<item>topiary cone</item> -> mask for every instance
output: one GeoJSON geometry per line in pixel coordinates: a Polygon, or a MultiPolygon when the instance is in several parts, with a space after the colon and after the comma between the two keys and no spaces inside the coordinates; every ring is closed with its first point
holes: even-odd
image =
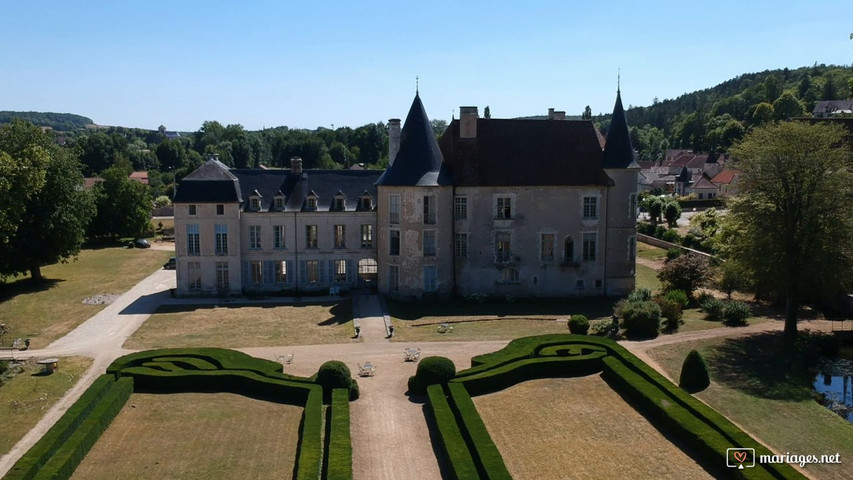
{"type": "Polygon", "coordinates": [[[688,354],[683,364],[679,381],[679,386],[685,390],[691,392],[697,392],[703,390],[709,386],[710,380],[708,369],[705,361],[701,354],[696,350],[692,350],[688,354]]]}

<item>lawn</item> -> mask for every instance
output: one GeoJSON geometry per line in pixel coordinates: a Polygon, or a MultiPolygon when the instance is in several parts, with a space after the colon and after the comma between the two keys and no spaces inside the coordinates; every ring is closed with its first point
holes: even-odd
{"type": "MultiPolygon", "coordinates": [[[[818,455],[840,453],[841,458],[853,458],[853,426],[812,399],[810,385],[811,373],[800,356],[782,353],[781,336],[775,333],[728,339],[710,339],[662,346],[649,350],[649,355],[661,365],[670,377],[677,379],[684,359],[690,350],[697,349],[703,353],[711,371],[712,386],[696,396],[763,441],[775,452],[818,455]]],[[[808,474],[821,479],[849,479],[849,469],[841,465],[808,465],[805,470],[808,474]]]]}
{"type": "Polygon", "coordinates": [[[170,305],[162,306],[129,338],[124,347],[130,349],[142,349],[184,347],[215,347],[230,348],[341,343],[351,342],[354,332],[351,300],[344,300],[336,303],[251,306],[243,305],[200,306],[170,305]]]}
{"type": "Polygon", "coordinates": [[[683,479],[714,478],[685,452],[672,443],[617,393],[598,374],[578,378],[530,380],[493,394],[474,397],[474,403],[513,478],[644,478],[683,479]]]}
{"type": "Polygon", "coordinates": [[[667,254],[667,250],[644,243],[638,241],[637,246],[637,257],[642,258],[649,260],[660,261],[665,261],[667,254]]]}
{"type": "Polygon", "coordinates": [[[596,297],[592,298],[552,299],[538,301],[498,302],[474,302],[462,300],[445,303],[429,303],[386,301],[394,328],[394,340],[401,342],[453,340],[460,341],[489,340],[503,340],[530,335],[553,333],[568,333],[567,320],[570,315],[583,314],[591,320],[609,320],[616,299],[596,297]],[[438,333],[438,324],[449,323],[454,327],[452,333],[438,333]]]}
{"type": "Polygon", "coordinates": [[[4,381],[0,389],[0,416],[3,420],[3,434],[0,438],[0,454],[6,454],[28,432],[33,428],[44,415],[80,378],[92,363],[91,359],[83,357],[63,357],[59,363],[59,369],[50,375],[40,376],[41,366],[31,362],[26,363],[22,372],[4,381]]]}
{"type": "Polygon", "coordinates": [[[149,249],[129,249],[119,247],[84,249],[76,261],[42,267],[42,273],[47,282],[34,286],[26,276],[10,283],[0,284],[0,323],[5,323],[10,330],[5,338],[32,338],[31,348],[43,348],[64,335],[89,318],[103,309],[105,305],[86,305],[82,303],[84,298],[99,294],[121,294],[158,269],[174,253],[149,249]]]}
{"type": "Polygon", "coordinates": [[[200,479],[253,478],[289,478],[292,474],[296,456],[302,408],[258,400],[230,393],[184,393],[180,394],[133,394],[123,409],[101,437],[74,473],[71,479],[160,478],[200,479]]]}
{"type": "Polygon", "coordinates": [[[660,289],[661,283],[657,277],[657,271],[645,265],[640,264],[636,264],[636,288],[648,288],[654,293],[660,289]]]}

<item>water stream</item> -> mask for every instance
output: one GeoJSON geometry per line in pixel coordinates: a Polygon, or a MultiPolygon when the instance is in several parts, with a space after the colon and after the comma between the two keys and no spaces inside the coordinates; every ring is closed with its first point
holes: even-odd
{"type": "Polygon", "coordinates": [[[818,372],[813,384],[816,392],[823,395],[825,399],[824,404],[828,408],[853,423],[853,362],[847,354],[837,358],[824,360],[820,363],[818,372]]]}

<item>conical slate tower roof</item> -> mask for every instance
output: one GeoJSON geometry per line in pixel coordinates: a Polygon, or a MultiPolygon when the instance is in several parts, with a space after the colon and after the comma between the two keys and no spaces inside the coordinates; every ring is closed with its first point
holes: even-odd
{"type": "Polygon", "coordinates": [[[617,97],[613,112],[611,119],[610,127],[607,134],[603,157],[602,168],[609,169],[639,168],[634,159],[634,151],[632,146],[626,117],[621,100],[621,93],[617,89],[617,97]]]}
{"type": "Polygon", "coordinates": [[[432,186],[451,185],[450,176],[444,164],[443,157],[436,140],[426,113],[417,92],[407,116],[401,132],[400,147],[392,163],[378,180],[376,185],[383,186],[432,186]]]}

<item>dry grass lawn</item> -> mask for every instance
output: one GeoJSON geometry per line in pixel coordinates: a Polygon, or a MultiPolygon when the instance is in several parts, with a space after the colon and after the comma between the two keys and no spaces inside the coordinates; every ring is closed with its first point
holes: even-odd
{"type": "Polygon", "coordinates": [[[352,342],[354,333],[351,300],[344,300],[336,303],[250,306],[163,306],[153,315],[129,338],[124,347],[130,349],[170,348],[175,347],[216,347],[231,348],[341,343],[352,342]]]}
{"type": "Polygon", "coordinates": [[[590,479],[617,478],[696,479],[713,477],[677,446],[672,443],[597,375],[577,378],[531,380],[496,393],[475,397],[474,401],[512,476],[527,479],[590,479]]]}
{"type": "Polygon", "coordinates": [[[43,348],[55,340],[60,338],[103,309],[105,305],[86,305],[81,302],[85,297],[100,294],[122,294],[153,272],[160,268],[172,253],[150,249],[130,249],[118,247],[83,249],[76,261],[42,267],[42,273],[47,281],[41,285],[32,285],[26,276],[6,284],[0,283],[0,323],[6,323],[11,330],[5,338],[32,338],[31,349],[43,348]]]}
{"type": "Polygon", "coordinates": [[[39,375],[42,367],[32,362],[26,363],[22,372],[7,380],[0,387],[0,418],[2,418],[2,435],[0,435],[0,454],[6,454],[18,442],[69,389],[73,387],[92,363],[91,359],[83,357],[62,357],[59,363],[59,369],[50,375],[39,375]]]}
{"type": "Polygon", "coordinates": [[[295,461],[302,408],[257,400],[230,393],[187,393],[183,394],[133,394],[123,409],[76,470],[72,480],[157,479],[207,480],[237,478],[256,479],[291,478],[295,461]]]}

